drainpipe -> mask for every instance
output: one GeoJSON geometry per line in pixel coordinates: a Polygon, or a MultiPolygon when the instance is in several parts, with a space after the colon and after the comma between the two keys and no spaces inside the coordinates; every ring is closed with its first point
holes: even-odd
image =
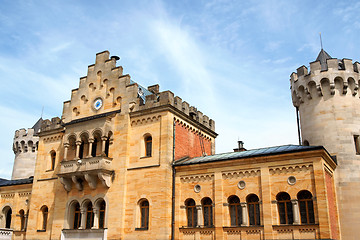
{"type": "Polygon", "coordinates": [[[175,121],[174,119],[173,126],[173,144],[172,163],[172,198],[171,223],[171,240],[174,240],[175,228],[175,177],[176,171],[174,166],[175,150],[175,121]]]}
{"type": "Polygon", "coordinates": [[[296,107],[296,113],[297,121],[297,125],[298,135],[299,145],[302,145],[301,137],[300,132],[300,128],[299,113],[299,109],[300,108],[296,107]]]}

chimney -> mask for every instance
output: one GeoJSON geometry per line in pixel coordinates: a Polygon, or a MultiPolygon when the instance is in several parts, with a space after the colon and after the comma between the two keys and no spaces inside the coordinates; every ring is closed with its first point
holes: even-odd
{"type": "Polygon", "coordinates": [[[235,153],[236,152],[240,152],[245,151],[247,150],[242,146],[244,145],[243,141],[238,141],[238,148],[233,149],[235,153]]]}

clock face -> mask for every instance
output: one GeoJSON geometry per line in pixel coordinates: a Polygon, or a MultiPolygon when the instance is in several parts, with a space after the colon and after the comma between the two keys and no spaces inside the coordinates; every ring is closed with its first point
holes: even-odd
{"type": "Polygon", "coordinates": [[[101,98],[97,98],[97,100],[96,98],[93,105],[95,110],[98,110],[102,107],[103,103],[101,98]]]}

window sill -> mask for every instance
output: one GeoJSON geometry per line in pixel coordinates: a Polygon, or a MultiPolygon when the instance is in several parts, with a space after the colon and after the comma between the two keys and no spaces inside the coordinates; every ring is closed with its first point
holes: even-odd
{"type": "Polygon", "coordinates": [[[153,156],[144,156],[142,157],[139,158],[141,159],[151,158],[153,156]]]}
{"type": "Polygon", "coordinates": [[[49,170],[44,171],[46,172],[53,172],[55,170],[53,169],[49,169],[49,170]]]}
{"type": "Polygon", "coordinates": [[[37,232],[46,232],[46,230],[37,230],[37,232]]]}
{"type": "Polygon", "coordinates": [[[199,226],[193,227],[183,226],[178,228],[181,229],[201,229],[199,228],[204,229],[211,229],[216,227],[213,225],[211,226],[199,226]]]}
{"type": "Polygon", "coordinates": [[[135,231],[147,231],[149,229],[147,228],[135,228],[135,231]]]}

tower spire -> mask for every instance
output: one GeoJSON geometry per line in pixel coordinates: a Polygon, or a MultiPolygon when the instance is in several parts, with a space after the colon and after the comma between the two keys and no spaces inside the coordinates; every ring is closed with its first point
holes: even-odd
{"type": "Polygon", "coordinates": [[[321,36],[321,32],[319,32],[320,39],[321,49],[322,51],[323,49],[322,39],[321,36]]]}

